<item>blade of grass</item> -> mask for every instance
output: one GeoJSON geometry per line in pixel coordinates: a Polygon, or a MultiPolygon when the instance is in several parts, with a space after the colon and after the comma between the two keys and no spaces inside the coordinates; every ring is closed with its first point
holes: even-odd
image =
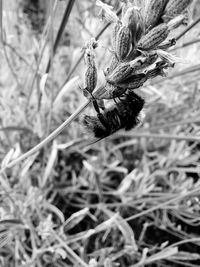
{"type": "MultiPolygon", "coordinates": [[[[33,74],[31,82],[29,83],[30,85],[30,89],[28,93],[26,104],[26,111],[28,107],[30,102],[31,97],[33,92],[33,88],[35,83],[35,81],[38,76],[40,65],[43,57],[44,51],[48,42],[48,38],[46,37],[45,41],[44,41],[43,45],[41,44],[40,52],[38,56],[37,62],[34,74],[33,74]]],[[[48,33],[49,29],[48,28],[50,24],[50,18],[48,18],[45,29],[43,32],[43,38],[41,38],[43,41],[45,34],[46,34],[47,37],[50,34],[48,33]]],[[[57,4],[58,0],[54,2],[54,15],[55,13],[57,8],[57,4]]],[[[40,106],[40,95],[38,92],[39,97],[38,98],[38,110],[40,106]]],[[[33,64],[35,63],[34,61],[33,64]]],[[[40,76],[39,77],[40,79],[40,76]]],[[[29,89],[29,86],[28,87],[29,89]]]]}
{"type": "MultiPolygon", "coordinates": [[[[59,29],[57,33],[55,41],[53,47],[53,56],[55,55],[57,48],[63,33],[66,26],[71,12],[74,4],[75,2],[75,0],[69,0],[69,1],[66,7],[65,12],[62,19],[59,29]]],[[[50,70],[52,62],[53,57],[49,59],[46,70],[46,72],[47,74],[50,70]]]]}
{"type": "Polygon", "coordinates": [[[188,192],[184,193],[181,195],[179,194],[178,196],[171,199],[167,201],[157,205],[149,209],[143,211],[139,213],[138,213],[126,218],[125,220],[128,221],[134,220],[142,216],[144,216],[148,214],[149,213],[162,208],[172,203],[175,203],[182,200],[183,199],[191,195],[199,194],[200,187],[198,187],[188,192]]]}

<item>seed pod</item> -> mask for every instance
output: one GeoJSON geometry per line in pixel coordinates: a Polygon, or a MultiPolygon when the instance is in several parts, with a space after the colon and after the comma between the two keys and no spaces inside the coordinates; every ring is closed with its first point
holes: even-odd
{"type": "Polygon", "coordinates": [[[110,64],[106,71],[105,73],[104,71],[105,76],[106,76],[112,72],[117,66],[119,63],[119,62],[115,54],[112,55],[114,56],[112,56],[110,64]]]}
{"type": "Polygon", "coordinates": [[[87,90],[91,93],[92,93],[96,86],[97,82],[97,70],[95,65],[92,65],[88,67],[85,74],[85,82],[87,90]]]}
{"type": "MultiPolygon", "coordinates": [[[[85,75],[85,90],[86,90],[91,93],[92,93],[96,86],[97,82],[97,70],[95,62],[95,56],[92,50],[88,49],[86,49],[85,54],[85,63],[86,61],[87,69],[85,75]]],[[[86,96],[86,92],[84,92],[85,97],[86,96]]]]}
{"type": "Polygon", "coordinates": [[[120,83],[122,82],[130,76],[133,72],[141,67],[144,61],[144,58],[140,57],[139,57],[134,60],[129,62],[121,63],[119,63],[117,67],[116,67],[111,74],[106,77],[106,79],[109,83],[114,84],[120,83]]]}
{"type": "Polygon", "coordinates": [[[112,84],[116,84],[120,82],[124,82],[122,81],[124,80],[130,76],[134,69],[131,65],[131,64],[127,62],[128,63],[122,63],[117,66],[111,74],[107,77],[106,78],[107,81],[112,84]]]}
{"type": "Polygon", "coordinates": [[[182,14],[185,9],[191,4],[193,0],[169,0],[165,8],[163,17],[164,22],[168,22],[172,19],[178,15],[182,14]]]}
{"type": "Polygon", "coordinates": [[[131,43],[131,33],[128,27],[124,26],[121,26],[117,34],[116,39],[116,52],[115,50],[118,59],[120,60],[124,60],[128,54],[132,46],[131,43]]]}
{"type": "Polygon", "coordinates": [[[126,80],[122,83],[118,84],[118,87],[120,87],[127,90],[132,90],[136,89],[140,87],[146,82],[148,78],[146,74],[142,73],[138,74],[132,76],[126,80]]]}
{"type": "Polygon", "coordinates": [[[132,36],[132,42],[133,48],[134,48],[136,44],[141,37],[144,31],[144,25],[143,18],[138,7],[134,6],[128,8],[121,20],[123,25],[129,28],[132,36]]]}
{"type": "Polygon", "coordinates": [[[138,44],[138,48],[143,50],[147,50],[156,49],[158,46],[160,44],[168,37],[169,31],[167,24],[163,23],[155,27],[144,36],[143,36],[138,44]]]}
{"type": "Polygon", "coordinates": [[[117,22],[113,24],[111,37],[111,41],[112,47],[114,51],[115,53],[116,51],[116,39],[118,38],[116,38],[118,34],[118,32],[120,29],[122,25],[121,22],[117,22]]]}
{"type": "Polygon", "coordinates": [[[155,26],[156,26],[163,13],[163,11],[165,7],[167,0],[150,0],[152,1],[148,1],[147,10],[146,8],[145,17],[145,27],[147,32],[155,26]]]}

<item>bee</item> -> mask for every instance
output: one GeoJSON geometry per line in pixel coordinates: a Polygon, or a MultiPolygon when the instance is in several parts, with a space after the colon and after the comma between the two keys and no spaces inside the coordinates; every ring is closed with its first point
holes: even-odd
{"type": "Polygon", "coordinates": [[[100,112],[97,113],[97,116],[93,116],[85,115],[83,119],[83,124],[86,128],[88,130],[93,133],[94,136],[101,139],[111,135],[121,129],[129,130],[135,127],[139,122],[138,116],[144,105],[144,99],[136,94],[132,91],[129,91],[125,94],[109,108],[105,109],[102,113],[100,112]]]}

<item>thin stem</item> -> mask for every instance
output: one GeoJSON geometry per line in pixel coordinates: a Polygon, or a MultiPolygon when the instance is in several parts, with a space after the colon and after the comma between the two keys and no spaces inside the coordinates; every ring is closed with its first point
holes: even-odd
{"type": "Polygon", "coordinates": [[[82,113],[83,109],[84,111],[90,103],[90,100],[88,100],[80,107],[67,119],[56,129],[47,137],[43,140],[37,145],[16,159],[12,161],[4,168],[0,170],[0,174],[4,172],[5,170],[14,166],[28,157],[37,152],[47,144],[55,138],[62,132],[64,128],[70,124],[78,115],[82,113]]]}
{"type": "Polygon", "coordinates": [[[171,51],[169,52],[173,51],[183,48],[185,48],[186,47],[200,42],[200,37],[197,38],[192,40],[182,44],[182,45],[177,46],[169,49],[168,51],[171,51]]]}
{"type": "MultiPolygon", "coordinates": [[[[182,136],[180,135],[162,134],[144,133],[140,132],[138,133],[133,132],[129,133],[115,134],[116,135],[112,137],[115,138],[119,138],[119,136],[127,137],[138,138],[146,138],[163,139],[182,141],[181,140],[187,141],[200,142],[200,136],[196,136],[190,135],[187,136],[183,135],[182,136]]],[[[132,144],[133,141],[132,140],[125,142],[120,145],[127,146],[128,144],[132,144]]]]}
{"type": "MultiPolygon", "coordinates": [[[[42,61],[43,56],[46,46],[48,42],[48,38],[46,38],[43,44],[41,44],[40,52],[38,56],[36,67],[36,69],[32,77],[32,79],[29,92],[28,93],[27,101],[26,105],[26,109],[27,111],[30,101],[33,91],[34,84],[39,72],[40,65],[42,61]]],[[[42,40],[44,39],[45,31],[47,36],[48,36],[48,31],[51,29],[47,29],[50,27],[50,18],[48,18],[46,25],[46,30],[45,28],[42,40]]],[[[55,14],[57,7],[57,1],[55,1],[54,6],[54,14],[55,14]]],[[[39,94],[38,106],[38,110],[40,106],[40,100],[41,96],[39,94]]]]}
{"type": "Polygon", "coordinates": [[[192,72],[199,71],[200,69],[200,64],[197,64],[193,66],[185,69],[179,72],[177,72],[172,75],[170,75],[166,77],[159,80],[155,81],[151,83],[153,85],[158,84],[166,80],[170,80],[177,77],[189,74],[190,73],[194,73],[192,72]]]}
{"type": "Polygon", "coordinates": [[[198,17],[194,22],[189,25],[179,34],[174,38],[177,40],[179,40],[181,38],[190,30],[200,22],[200,17],[198,17]]]}

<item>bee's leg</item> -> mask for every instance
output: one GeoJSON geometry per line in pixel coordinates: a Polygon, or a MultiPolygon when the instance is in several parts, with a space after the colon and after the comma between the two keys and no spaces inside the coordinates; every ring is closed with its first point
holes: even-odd
{"type": "Polygon", "coordinates": [[[99,120],[105,128],[107,131],[110,127],[108,121],[107,121],[102,113],[97,113],[97,116],[99,120]]]}
{"type": "Polygon", "coordinates": [[[92,93],[90,93],[91,95],[94,108],[97,113],[97,116],[99,120],[106,129],[108,129],[109,125],[109,124],[106,120],[104,116],[100,111],[100,109],[96,99],[95,98],[92,93]]]}
{"type": "Polygon", "coordinates": [[[100,109],[96,99],[92,93],[93,92],[88,92],[90,91],[86,88],[84,88],[83,91],[84,96],[87,98],[92,100],[92,103],[96,112],[98,113],[96,114],[100,113],[100,109]]]}

